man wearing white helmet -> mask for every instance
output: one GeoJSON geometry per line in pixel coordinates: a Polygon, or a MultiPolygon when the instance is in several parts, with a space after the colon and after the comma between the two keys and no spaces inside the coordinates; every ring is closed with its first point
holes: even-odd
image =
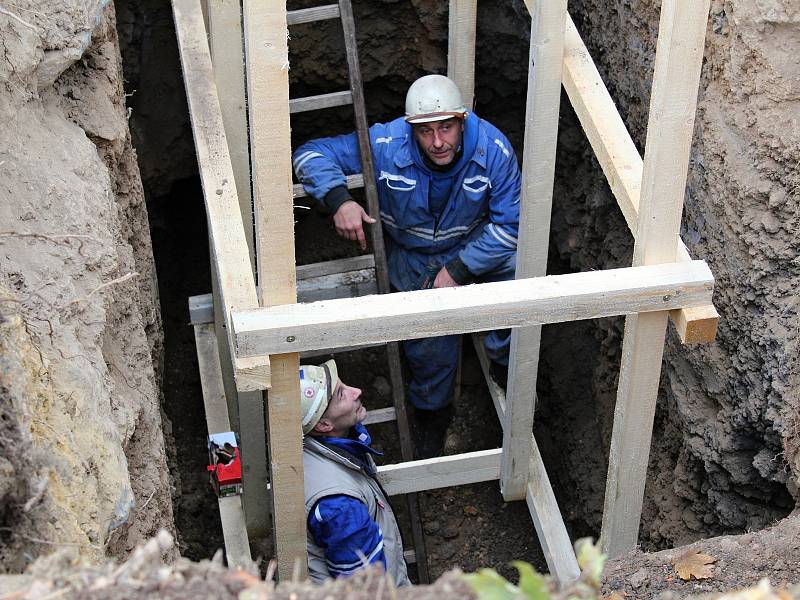
{"type": "MultiPolygon", "coordinates": [[[[407,91],[405,117],[369,128],[382,222],[385,229],[389,276],[393,288],[399,291],[510,279],[514,277],[519,216],[520,174],[516,157],[507,138],[494,126],[467,110],[455,82],[441,75],[429,75],[416,80],[407,91]]],[[[410,374],[408,396],[415,409],[417,454],[422,458],[440,454],[450,417],[458,354],[458,335],[403,342],[403,347],[410,374]]],[[[308,193],[332,213],[338,234],[367,248],[363,225],[375,222],[351,197],[346,186],[346,176],[362,172],[356,133],[313,140],[301,146],[293,155],[295,172],[308,193]]],[[[486,337],[487,352],[496,365],[508,365],[509,331],[493,333],[486,337]]]]}
{"type": "Polygon", "coordinates": [[[372,456],[382,454],[370,447],[371,437],[362,423],[367,411],[360,401],[361,389],[345,385],[339,378],[336,363],[331,359],[320,366],[304,365],[300,367],[301,410],[302,417],[305,503],[307,519],[307,540],[309,576],[318,583],[329,577],[347,576],[378,562],[398,586],[409,584],[400,533],[388,500],[376,478],[376,469],[372,456]]]}

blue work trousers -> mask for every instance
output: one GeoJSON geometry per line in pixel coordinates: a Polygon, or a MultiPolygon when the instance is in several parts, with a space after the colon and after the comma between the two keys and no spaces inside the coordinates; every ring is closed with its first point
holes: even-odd
{"type": "MultiPolygon", "coordinates": [[[[403,341],[403,348],[410,373],[410,380],[407,388],[409,401],[417,408],[425,410],[436,410],[444,408],[452,402],[458,359],[460,334],[430,338],[403,341]]],[[[485,348],[490,359],[507,366],[510,346],[510,329],[490,332],[484,339],[485,348]]],[[[502,281],[513,279],[515,275],[516,255],[512,255],[501,267],[478,278],[475,283],[502,281]]]]}

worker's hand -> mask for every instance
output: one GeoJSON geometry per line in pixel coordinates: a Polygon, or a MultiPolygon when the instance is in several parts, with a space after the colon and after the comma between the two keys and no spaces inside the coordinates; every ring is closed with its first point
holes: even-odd
{"type": "Polygon", "coordinates": [[[455,287],[459,285],[451,276],[445,267],[442,267],[438,273],[433,284],[433,288],[455,287]]]}
{"type": "Polygon", "coordinates": [[[336,230],[339,235],[349,240],[358,242],[362,250],[366,249],[367,245],[363,227],[363,223],[374,224],[376,221],[368,215],[360,205],[352,200],[348,200],[341,205],[334,215],[333,219],[336,230]]]}

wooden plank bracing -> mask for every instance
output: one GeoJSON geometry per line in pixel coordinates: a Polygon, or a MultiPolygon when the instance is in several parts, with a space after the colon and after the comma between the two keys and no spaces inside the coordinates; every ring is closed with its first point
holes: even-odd
{"type": "Polygon", "coordinates": [[[378,478],[387,494],[396,495],[499,479],[501,448],[407,462],[378,467],[378,478]]]}
{"type": "MultiPolygon", "coordinates": [[[[244,72],[243,27],[240,3],[227,0],[207,0],[207,23],[210,48],[217,90],[225,90],[220,96],[220,106],[239,199],[239,205],[247,243],[252,272],[255,273],[255,251],[252,198],[250,186],[250,167],[244,72]]],[[[268,484],[265,445],[265,431],[264,418],[258,417],[263,402],[260,391],[237,392],[227,342],[227,331],[224,326],[225,315],[218,297],[216,266],[212,261],[212,291],[216,297],[214,320],[218,338],[223,378],[230,416],[235,430],[239,432],[244,486],[243,501],[248,531],[254,537],[265,537],[269,532],[270,502],[264,491],[268,484]]]]}
{"type": "MultiPolygon", "coordinates": [[[[602,168],[631,232],[636,236],[643,167],[643,161],[570,16],[566,20],[563,83],[568,96],[602,168]]],[[[670,316],[683,343],[703,343],[715,340],[719,315],[712,304],[701,307],[686,308],[673,311],[670,316]]],[[[678,238],[678,260],[685,261],[692,260],[683,242],[678,238]]]]}
{"type": "Polygon", "coordinates": [[[322,347],[335,348],[426,337],[636,313],[667,310],[683,306],[695,306],[707,303],[712,294],[713,276],[704,261],[636,267],[479,284],[460,287],[415,291],[348,299],[337,299],[298,305],[287,305],[234,312],[233,329],[240,356],[283,353],[291,350],[302,351],[322,347]]]}
{"type": "Polygon", "coordinates": [[[324,20],[334,19],[339,17],[339,8],[338,4],[327,5],[292,11],[287,13],[287,24],[291,26],[299,24],[319,21],[324,20]]]}
{"type": "Polygon", "coordinates": [[[449,78],[456,82],[462,94],[462,98],[467,109],[471,111],[474,103],[476,27],[477,23],[477,0],[450,0],[449,9],[448,57],[447,74],[449,78]]]}
{"type": "Polygon", "coordinates": [[[298,113],[351,104],[353,103],[352,94],[349,90],[299,98],[291,99],[289,103],[290,113],[298,113]]]}
{"type": "MultiPolygon", "coordinates": [[[[285,2],[277,0],[244,0],[243,6],[253,188],[254,192],[256,256],[261,307],[296,302],[296,293],[289,110],[287,19],[285,2]]],[[[273,535],[280,579],[288,579],[294,572],[304,577],[307,568],[299,378],[299,357],[296,352],[271,357],[273,374],[272,385],[265,402],[273,505],[273,535]]]]}
{"type": "MultiPolygon", "coordinates": [[[[346,177],[346,185],[348,189],[361,188],[365,187],[364,186],[363,174],[356,174],[354,175],[350,175],[346,177]]],[[[293,198],[300,198],[307,197],[308,195],[302,184],[295,184],[293,187],[293,198]]]]}
{"type": "MultiPolygon", "coordinates": [[[[677,243],[685,189],[710,0],[687,2],[680,0],[663,0],[662,5],[650,107],[636,241],[634,249],[634,265],[650,265],[675,261],[677,257],[677,243]]],[[[638,534],[668,313],[662,311],[648,314],[630,315],[626,319],[621,366],[610,453],[601,538],[602,549],[612,558],[635,547],[638,534]]]]}
{"type": "MultiPolygon", "coordinates": [[[[208,431],[209,435],[216,433],[231,431],[220,365],[216,333],[212,323],[194,325],[198,362],[208,431]]],[[[227,564],[233,568],[248,566],[252,561],[241,496],[218,497],[218,503],[222,526],[227,564]]]]}
{"type": "Polygon", "coordinates": [[[526,499],[543,552],[550,572],[562,584],[577,580],[580,575],[580,569],[569,537],[539,451],[536,441],[532,438],[532,453],[529,460],[530,479],[527,485],[526,499]]]}
{"type": "MultiPolygon", "coordinates": [[[[546,276],[560,102],[564,23],[567,9],[566,0],[537,3],[532,18],[522,175],[521,208],[516,269],[516,279],[546,276]]],[[[503,430],[503,454],[501,472],[501,493],[506,501],[521,500],[527,496],[529,459],[533,451],[531,434],[533,425],[541,332],[540,324],[512,331],[505,419],[503,430]]]]}
{"type": "Polygon", "coordinates": [[[218,98],[202,12],[199,0],[173,0],[173,10],[180,51],[181,61],[208,221],[212,260],[215,264],[220,288],[220,301],[225,310],[229,346],[234,364],[234,373],[237,389],[247,391],[266,389],[270,382],[270,364],[267,355],[245,359],[238,358],[232,348],[230,313],[233,308],[254,307],[259,304],[250,265],[249,252],[240,210],[236,184],[218,98]]]}
{"type": "MultiPolygon", "coordinates": [[[[568,14],[565,25],[563,84],[568,96],[595,153],[633,236],[637,231],[637,216],[643,165],[642,160],[590,55],[571,18],[568,14]]],[[[682,342],[688,344],[711,342],[715,339],[719,315],[711,303],[702,307],[679,309],[670,314],[682,342]]],[[[679,260],[691,260],[682,241],[678,238],[679,250],[679,260]]],[[[536,7],[536,0],[524,0],[531,14],[536,7]]]]}

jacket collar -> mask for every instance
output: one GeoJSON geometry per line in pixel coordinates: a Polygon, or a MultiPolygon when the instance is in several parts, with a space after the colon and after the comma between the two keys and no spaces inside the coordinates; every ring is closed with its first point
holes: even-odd
{"type": "Polygon", "coordinates": [[[304,447],[311,451],[351,468],[358,470],[366,467],[368,471],[375,467],[370,467],[369,455],[382,456],[384,454],[370,447],[371,437],[363,424],[359,423],[354,428],[358,439],[330,437],[317,438],[313,436],[305,436],[303,440],[304,447]]]}

